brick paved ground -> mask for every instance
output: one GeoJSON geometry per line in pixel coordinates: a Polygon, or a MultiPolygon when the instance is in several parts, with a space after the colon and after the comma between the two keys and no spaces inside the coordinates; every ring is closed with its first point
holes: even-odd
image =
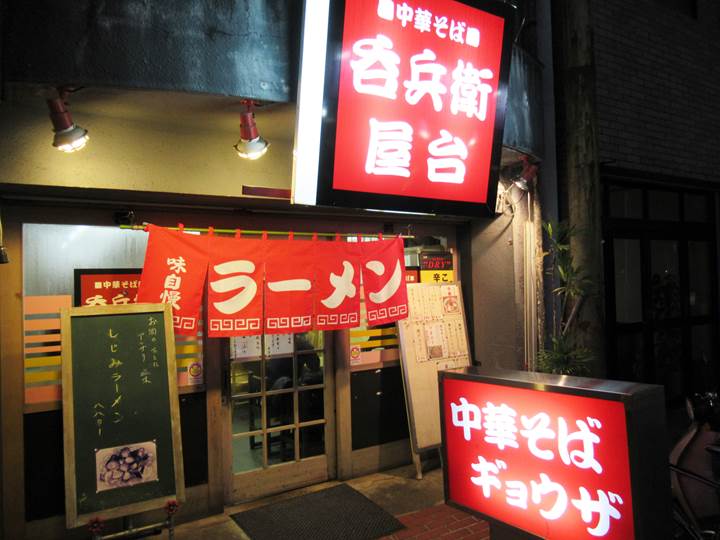
{"type": "Polygon", "coordinates": [[[384,538],[383,540],[431,540],[440,538],[448,540],[460,539],[475,540],[490,540],[489,526],[486,522],[459,510],[450,507],[444,504],[440,504],[432,507],[402,515],[397,517],[407,528],[384,538]]]}

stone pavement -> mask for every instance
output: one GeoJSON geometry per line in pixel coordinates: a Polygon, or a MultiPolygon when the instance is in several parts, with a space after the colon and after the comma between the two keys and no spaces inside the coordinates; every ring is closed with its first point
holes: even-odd
{"type": "Polygon", "coordinates": [[[402,515],[397,517],[407,528],[384,538],[383,540],[424,540],[439,539],[452,540],[456,539],[479,540],[489,540],[490,534],[488,523],[466,513],[443,504],[440,504],[432,507],[402,515]]]}
{"type": "MultiPolygon", "coordinates": [[[[422,480],[416,480],[414,466],[407,466],[350,480],[346,483],[398,518],[407,527],[383,540],[400,540],[409,539],[418,540],[447,539],[489,540],[489,528],[487,523],[461,511],[445,505],[442,484],[442,470],[436,469],[425,473],[422,480]]],[[[326,483],[243,505],[228,507],[223,514],[183,524],[176,528],[175,540],[250,540],[246,534],[230,519],[230,515],[244,510],[337,485],[338,481],[326,483]]],[[[165,530],[161,538],[168,537],[165,530]]]]}

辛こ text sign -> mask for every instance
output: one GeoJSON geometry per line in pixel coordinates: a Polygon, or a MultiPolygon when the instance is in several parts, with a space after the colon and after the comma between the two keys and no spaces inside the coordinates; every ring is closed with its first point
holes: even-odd
{"type": "Polygon", "coordinates": [[[634,538],[633,515],[625,408],[622,402],[532,390],[445,377],[443,385],[443,408],[448,474],[448,499],[456,503],[538,536],[558,540],[573,540],[597,538],[626,540],[634,538]]]}
{"type": "Polygon", "coordinates": [[[471,203],[487,202],[489,178],[495,138],[500,91],[504,36],[507,26],[504,18],[457,1],[440,0],[410,1],[376,0],[347,0],[345,4],[332,187],[337,190],[471,203]]]}

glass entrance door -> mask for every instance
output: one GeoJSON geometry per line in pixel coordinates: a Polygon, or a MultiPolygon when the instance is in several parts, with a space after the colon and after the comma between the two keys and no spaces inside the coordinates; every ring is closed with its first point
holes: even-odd
{"type": "Polygon", "coordinates": [[[226,463],[231,476],[230,487],[226,494],[229,503],[236,503],[327,480],[335,476],[334,393],[332,362],[328,340],[330,333],[308,332],[309,333],[256,336],[230,339],[228,367],[226,375],[229,440],[226,463]]]}

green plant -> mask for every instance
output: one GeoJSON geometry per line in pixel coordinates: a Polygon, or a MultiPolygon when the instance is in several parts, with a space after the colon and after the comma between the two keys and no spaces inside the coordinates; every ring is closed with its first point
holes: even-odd
{"type": "Polygon", "coordinates": [[[545,347],[538,352],[536,367],[538,371],[558,374],[577,375],[589,375],[588,364],[591,358],[590,350],[580,345],[579,334],[582,326],[578,318],[583,303],[592,290],[593,284],[586,276],[582,268],[574,264],[569,240],[575,235],[575,229],[564,222],[544,222],[543,227],[548,243],[548,250],[543,253],[543,257],[549,262],[547,272],[552,282],[559,285],[552,290],[552,317],[549,340],[545,347]]]}

